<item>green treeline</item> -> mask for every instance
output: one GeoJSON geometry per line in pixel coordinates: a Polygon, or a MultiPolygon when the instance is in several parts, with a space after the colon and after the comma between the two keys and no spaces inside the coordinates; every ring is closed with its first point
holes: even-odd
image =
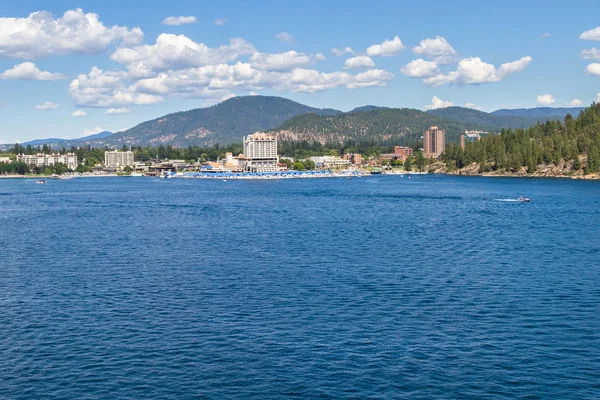
{"type": "Polygon", "coordinates": [[[540,165],[558,165],[562,162],[571,163],[571,170],[576,171],[582,169],[586,175],[600,170],[600,104],[594,104],[582,111],[576,119],[569,114],[564,118],[564,123],[557,120],[550,120],[526,129],[502,130],[501,135],[492,135],[482,138],[480,142],[466,143],[464,152],[458,144],[449,145],[440,159],[446,163],[449,170],[459,169],[477,162],[481,172],[500,170],[516,172],[525,166],[529,174],[536,171],[540,165]]]}

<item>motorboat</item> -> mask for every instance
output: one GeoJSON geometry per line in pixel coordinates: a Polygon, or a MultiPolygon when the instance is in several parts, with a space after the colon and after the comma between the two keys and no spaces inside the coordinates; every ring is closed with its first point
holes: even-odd
{"type": "Polygon", "coordinates": [[[36,181],[36,184],[46,184],[46,181],[44,180],[40,180],[36,181]]]}
{"type": "Polygon", "coordinates": [[[530,199],[526,197],[522,196],[521,195],[518,199],[519,202],[530,202],[530,199]]]}

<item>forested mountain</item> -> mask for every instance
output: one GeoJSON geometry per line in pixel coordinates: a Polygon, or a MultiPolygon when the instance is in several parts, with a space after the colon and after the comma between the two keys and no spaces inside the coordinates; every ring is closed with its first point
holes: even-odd
{"type": "MultiPolygon", "coordinates": [[[[493,113],[488,113],[470,108],[458,107],[455,106],[451,107],[443,108],[427,111],[429,113],[465,124],[493,127],[493,130],[498,131],[504,128],[520,128],[529,127],[536,124],[539,119],[537,118],[514,115],[497,115],[493,113]]],[[[545,121],[546,117],[541,119],[545,121]]]]}
{"type": "Polygon", "coordinates": [[[523,110],[501,110],[491,113],[460,107],[451,107],[424,112],[416,109],[382,107],[371,105],[362,106],[345,113],[334,109],[321,109],[308,106],[280,97],[258,96],[233,97],[212,107],[179,112],[141,123],[130,129],[113,134],[106,132],[74,140],[52,139],[36,140],[32,146],[46,144],[54,148],[90,146],[95,147],[149,146],[170,145],[175,147],[224,145],[241,142],[243,136],[259,131],[271,130],[279,133],[281,140],[330,142],[352,140],[384,145],[417,143],[425,129],[432,125],[438,125],[446,130],[446,142],[457,142],[462,131],[475,129],[497,132],[504,128],[528,127],[548,118],[544,115],[558,114],[561,120],[568,110],[574,112],[579,109],[546,108],[525,110],[531,117],[516,115],[523,110]]]}
{"type": "Polygon", "coordinates": [[[581,107],[568,107],[558,108],[550,107],[527,108],[516,109],[503,109],[497,110],[491,113],[492,115],[501,116],[517,116],[537,119],[542,120],[553,118],[563,119],[569,113],[575,117],[585,108],[581,107]]]}
{"type": "Polygon", "coordinates": [[[403,108],[403,109],[379,108],[371,111],[361,112],[353,112],[328,116],[313,114],[305,114],[292,118],[272,130],[283,141],[301,141],[327,143],[341,143],[349,141],[360,142],[371,142],[375,144],[412,144],[420,140],[424,130],[433,125],[437,125],[446,129],[446,141],[458,141],[461,133],[466,129],[476,129],[493,130],[493,127],[477,124],[466,124],[414,109],[403,108]]]}
{"type": "Polygon", "coordinates": [[[212,107],[191,110],[167,115],[150,121],[144,122],[132,128],[114,135],[109,143],[116,146],[129,145],[152,145],[169,144],[175,146],[187,146],[191,145],[210,146],[216,144],[227,144],[241,141],[243,136],[259,131],[271,129],[283,122],[297,115],[308,113],[331,115],[341,113],[341,111],[330,109],[319,109],[311,107],[280,97],[256,96],[233,97],[212,107]]]}
{"type": "Polygon", "coordinates": [[[554,167],[560,171],[558,174],[573,173],[580,173],[591,174],[600,171],[600,104],[593,104],[588,108],[584,109],[577,118],[567,115],[563,122],[556,120],[549,120],[545,123],[526,129],[506,130],[500,135],[493,135],[483,138],[480,142],[468,143],[464,151],[456,144],[449,146],[442,158],[450,169],[467,167],[474,163],[479,172],[499,171],[535,173],[542,169],[548,170],[554,167]]]}

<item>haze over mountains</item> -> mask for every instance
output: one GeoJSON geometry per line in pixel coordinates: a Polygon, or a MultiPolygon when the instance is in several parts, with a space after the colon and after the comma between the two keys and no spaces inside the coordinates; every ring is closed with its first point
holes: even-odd
{"type": "Polygon", "coordinates": [[[48,138],[44,139],[37,139],[22,143],[23,147],[29,145],[33,146],[52,145],[57,146],[61,143],[66,142],[81,142],[94,141],[94,140],[106,138],[114,134],[113,132],[107,131],[103,131],[98,133],[75,139],[48,138]]]}
{"type": "Polygon", "coordinates": [[[192,145],[207,146],[228,144],[242,141],[242,136],[258,131],[272,131],[284,140],[332,142],[348,140],[365,141],[383,144],[410,144],[419,139],[425,129],[432,125],[443,126],[447,133],[447,141],[457,141],[462,131],[474,129],[496,131],[506,128],[528,127],[551,118],[563,118],[568,112],[576,116],[582,108],[543,108],[508,110],[498,110],[491,113],[460,107],[451,107],[427,111],[413,109],[380,107],[372,105],[358,107],[348,112],[332,109],[321,109],[307,106],[285,98],[265,96],[245,96],[232,98],[213,106],[169,114],[137,125],[127,130],[115,133],[105,132],[74,140],[56,139],[42,139],[24,143],[34,146],[46,144],[56,147],[84,146],[89,145],[96,147],[148,146],[169,145],[182,147],[192,145]]]}

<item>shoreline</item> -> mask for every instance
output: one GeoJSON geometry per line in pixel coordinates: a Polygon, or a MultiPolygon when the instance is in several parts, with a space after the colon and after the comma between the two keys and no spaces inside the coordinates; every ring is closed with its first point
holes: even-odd
{"type": "Polygon", "coordinates": [[[582,175],[556,175],[546,174],[542,175],[528,174],[506,173],[492,174],[487,173],[483,174],[472,174],[468,173],[464,174],[458,173],[439,173],[433,172],[432,174],[466,177],[483,177],[516,178],[521,178],[530,179],[534,178],[543,179],[545,178],[550,179],[563,179],[582,180],[591,181],[596,180],[600,180],[600,174],[582,175]]]}
{"type": "MultiPolygon", "coordinates": [[[[38,180],[42,179],[55,180],[61,180],[55,176],[43,175],[0,175],[0,179],[36,179],[38,180]]],[[[78,178],[89,178],[112,177],[121,177],[120,175],[114,174],[107,174],[103,175],[90,175],[72,176],[73,179],[78,178]]],[[[130,176],[122,176],[125,177],[132,177],[130,176]]]]}
{"type": "MultiPolygon", "coordinates": [[[[218,179],[239,180],[269,180],[292,179],[342,178],[352,177],[385,176],[420,175],[441,175],[463,177],[505,178],[546,179],[565,179],[591,181],[595,181],[600,180],[600,174],[582,175],[556,175],[546,174],[542,175],[511,173],[486,173],[482,174],[451,172],[425,172],[409,171],[411,172],[372,174],[367,173],[361,174],[332,174],[308,176],[245,176],[241,175],[237,176],[212,176],[208,175],[198,176],[183,175],[169,177],[168,179],[189,179],[214,180],[218,179]]],[[[128,175],[106,174],[100,175],[88,175],[72,176],[72,179],[87,178],[159,178],[159,176],[153,175],[132,176],[128,175]]],[[[5,179],[53,180],[62,180],[54,176],[42,175],[0,175],[0,180],[5,179]]]]}

